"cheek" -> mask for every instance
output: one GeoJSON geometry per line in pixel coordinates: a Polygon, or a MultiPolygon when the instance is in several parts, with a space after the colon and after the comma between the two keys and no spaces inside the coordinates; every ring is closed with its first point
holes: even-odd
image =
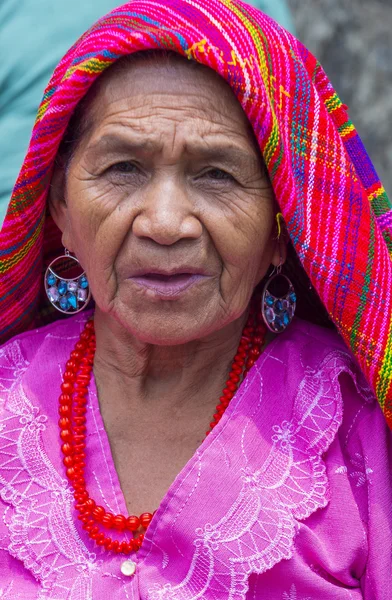
{"type": "Polygon", "coordinates": [[[231,277],[236,280],[253,280],[261,278],[271,261],[273,250],[271,240],[271,233],[273,225],[274,206],[272,194],[260,194],[254,195],[237,196],[221,210],[220,215],[214,215],[210,223],[210,233],[218,252],[221,257],[224,269],[228,271],[231,277]]]}
{"type": "Polygon", "coordinates": [[[133,216],[129,203],[124,202],[125,194],[115,193],[107,186],[100,188],[91,184],[74,181],[67,189],[67,198],[70,233],[73,245],[73,250],[80,261],[88,276],[94,297],[100,296],[111,297],[115,292],[116,283],[115,266],[116,258],[129,231],[132,222],[133,216]]]}

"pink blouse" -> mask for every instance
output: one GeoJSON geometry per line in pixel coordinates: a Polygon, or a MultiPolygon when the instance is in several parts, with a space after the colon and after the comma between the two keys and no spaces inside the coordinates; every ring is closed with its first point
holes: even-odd
{"type": "MultiPolygon", "coordinates": [[[[392,600],[391,528],[392,518],[391,468],[392,438],[378,406],[346,347],[336,334],[298,320],[270,344],[246,378],[217,427],[208,436],[171,485],[149,527],[141,550],[131,557],[137,565],[134,576],[124,576],[120,568],[126,557],[110,554],[92,544],[76,519],[72,493],[64,473],[58,430],[58,399],[62,371],[87,317],[76,317],[18,336],[0,349],[0,599],[5,600],[200,600],[392,600]]],[[[91,382],[88,407],[87,482],[92,497],[113,513],[127,513],[99,408],[95,383],[91,382]]]]}

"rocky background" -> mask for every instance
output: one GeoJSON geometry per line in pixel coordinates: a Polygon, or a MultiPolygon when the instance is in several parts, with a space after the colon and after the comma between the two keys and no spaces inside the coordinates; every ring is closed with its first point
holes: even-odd
{"type": "Polygon", "coordinates": [[[392,196],[392,0],[288,0],[295,24],[297,37],[317,56],[326,71],[342,101],[349,106],[350,116],[361,136],[391,199],[392,196]]]}

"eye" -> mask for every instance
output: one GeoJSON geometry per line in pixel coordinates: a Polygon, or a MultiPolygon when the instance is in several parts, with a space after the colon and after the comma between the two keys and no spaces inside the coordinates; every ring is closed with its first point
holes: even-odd
{"type": "Polygon", "coordinates": [[[107,169],[110,173],[111,172],[123,174],[133,174],[140,173],[140,170],[136,164],[132,162],[128,161],[121,161],[123,162],[116,163],[107,169]]]}
{"type": "Polygon", "coordinates": [[[213,180],[220,181],[234,181],[234,177],[225,171],[221,169],[217,168],[213,168],[208,170],[203,174],[203,176],[213,180]]]}

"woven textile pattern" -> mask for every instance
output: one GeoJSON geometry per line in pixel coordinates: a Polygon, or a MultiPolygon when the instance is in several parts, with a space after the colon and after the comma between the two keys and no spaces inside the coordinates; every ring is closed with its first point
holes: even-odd
{"type": "Polygon", "coordinates": [[[251,123],[263,154],[277,198],[296,252],[333,321],[355,356],[377,396],[388,422],[392,428],[392,207],[346,110],[316,59],[290,34],[261,12],[237,0],[135,0],[116,9],[96,23],[68,52],[58,66],[44,94],[25,161],[14,189],[6,219],[0,235],[0,336],[1,342],[34,325],[34,320],[41,310],[42,270],[46,255],[60,253],[59,238],[46,214],[46,198],[55,156],[73,110],[98,76],[121,56],[146,49],[168,49],[204,64],[217,71],[232,87],[251,123]]]}

